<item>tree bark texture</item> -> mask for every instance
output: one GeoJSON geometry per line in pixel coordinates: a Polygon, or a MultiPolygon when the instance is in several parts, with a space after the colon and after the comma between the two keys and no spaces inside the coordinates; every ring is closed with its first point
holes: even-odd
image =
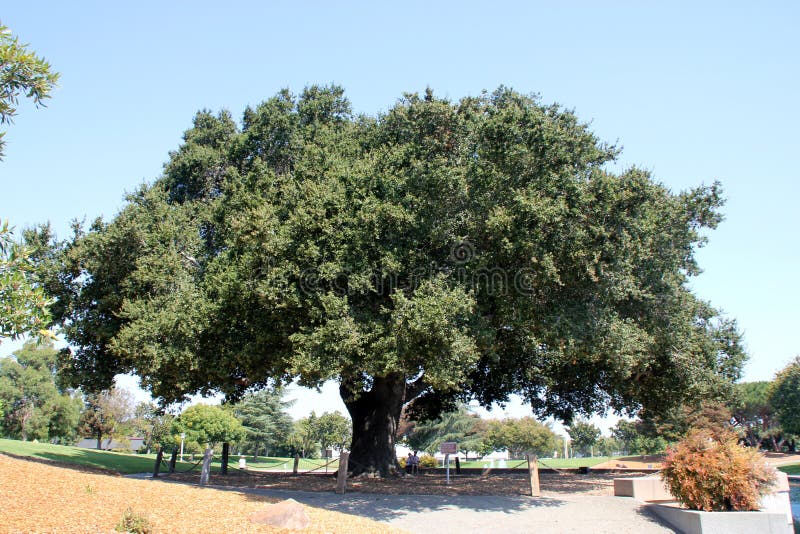
{"type": "Polygon", "coordinates": [[[396,434],[402,407],[405,401],[406,385],[404,377],[399,374],[391,374],[384,377],[373,378],[372,389],[353,395],[344,384],[340,387],[341,395],[351,417],[353,426],[353,435],[349,463],[349,471],[352,476],[365,475],[378,475],[385,477],[399,473],[399,467],[396,456],[395,445],[396,434]]]}

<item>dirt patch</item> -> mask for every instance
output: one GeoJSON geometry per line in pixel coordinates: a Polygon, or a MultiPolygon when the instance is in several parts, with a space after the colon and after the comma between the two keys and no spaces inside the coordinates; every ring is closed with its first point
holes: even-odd
{"type": "MultiPolygon", "coordinates": [[[[486,475],[451,475],[448,485],[445,473],[436,471],[412,476],[404,476],[386,479],[362,477],[350,479],[347,486],[347,492],[413,495],[495,495],[514,496],[529,495],[530,489],[527,472],[511,473],[490,473],[486,475]]],[[[331,492],[335,491],[335,474],[301,474],[297,475],[237,470],[226,475],[212,475],[211,484],[221,486],[331,492]]],[[[543,494],[582,493],[592,495],[613,495],[613,481],[620,473],[597,473],[590,474],[562,473],[541,473],[540,486],[543,494]]],[[[169,479],[190,483],[198,483],[199,475],[195,473],[169,475],[169,479]]],[[[644,473],[626,472],[623,476],[636,476],[644,473]]]]}
{"type": "MultiPolygon", "coordinates": [[[[155,533],[235,532],[239,533],[262,532],[282,533],[286,530],[252,523],[249,515],[278,500],[231,491],[225,491],[144,480],[134,480],[79,468],[59,466],[46,462],[24,460],[0,454],[0,532],[112,533],[127,512],[136,519],[146,518],[155,533]]],[[[305,507],[312,525],[302,532],[319,533],[369,533],[402,532],[385,524],[359,517],[310,507],[305,507]]]]}
{"type": "MultiPolygon", "coordinates": [[[[633,469],[633,470],[654,468],[660,470],[665,455],[651,455],[649,456],[634,456],[614,458],[601,464],[593,466],[592,469],[633,469]]],[[[774,466],[788,465],[800,463],[800,453],[785,453],[765,452],[764,455],[768,463],[774,466]]]]}
{"type": "Polygon", "coordinates": [[[634,470],[643,469],[660,469],[665,456],[660,454],[658,455],[634,456],[613,458],[606,462],[591,467],[591,469],[630,469],[634,470]]]}

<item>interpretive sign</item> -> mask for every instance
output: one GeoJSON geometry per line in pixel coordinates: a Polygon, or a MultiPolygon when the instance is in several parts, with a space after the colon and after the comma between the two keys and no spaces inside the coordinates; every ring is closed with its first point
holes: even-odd
{"type": "Polygon", "coordinates": [[[440,444],[440,452],[444,454],[455,454],[457,451],[457,442],[444,442],[440,444]]]}

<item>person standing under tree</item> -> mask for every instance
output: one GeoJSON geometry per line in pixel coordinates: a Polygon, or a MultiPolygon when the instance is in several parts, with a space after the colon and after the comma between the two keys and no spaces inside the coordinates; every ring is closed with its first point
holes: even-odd
{"type": "Polygon", "coordinates": [[[418,455],[418,451],[413,451],[413,455],[409,455],[408,461],[411,466],[411,471],[410,469],[411,474],[418,474],[418,471],[420,459],[418,455]]]}

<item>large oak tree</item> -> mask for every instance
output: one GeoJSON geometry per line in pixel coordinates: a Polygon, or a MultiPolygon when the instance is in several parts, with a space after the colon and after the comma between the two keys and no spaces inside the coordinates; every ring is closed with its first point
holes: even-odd
{"type": "Polygon", "coordinates": [[[191,393],[221,392],[233,400],[250,388],[297,379],[308,387],[335,379],[353,422],[352,472],[389,474],[396,469],[395,433],[403,405],[417,418],[432,416],[460,401],[503,402],[514,392],[528,400],[536,414],[571,420],[574,415],[645,408],[651,412],[706,396],[719,396],[739,374],[743,359],[735,326],[689,292],[686,279],[699,271],[693,256],[705,230],[720,222],[721,197],[717,184],[675,194],[636,167],[616,175],[607,169],[617,150],[602,143],[570,112],[507,89],[451,102],[426,93],[405,95],[389,111],[375,117],[354,115],[339,87],[309,87],[298,98],[285,91],[245,113],[240,126],[226,113],[199,112],[159,179],[130,195],[123,210],[110,222],[99,221],[60,247],[58,271],[47,285],[60,299],[53,309],[72,346],[63,363],[83,387],[107,385],[115,373],[134,371],[162,402],[176,401],[191,393]]]}

